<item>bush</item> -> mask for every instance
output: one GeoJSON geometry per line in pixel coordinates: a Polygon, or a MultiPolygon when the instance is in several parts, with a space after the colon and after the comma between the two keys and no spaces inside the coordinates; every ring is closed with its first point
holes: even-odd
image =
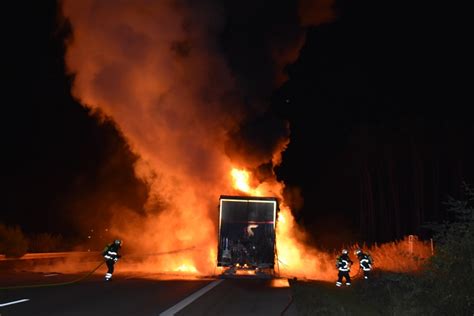
{"type": "Polygon", "coordinates": [[[474,316],[474,195],[474,191],[467,185],[463,184],[466,200],[456,200],[450,197],[446,203],[448,207],[448,212],[451,216],[451,220],[442,224],[429,224],[430,228],[435,231],[434,238],[436,246],[434,255],[425,264],[421,273],[404,274],[398,273],[385,273],[372,279],[368,286],[359,289],[361,300],[368,304],[377,301],[379,306],[384,306],[384,313],[391,315],[460,315],[474,316]]]}
{"type": "Polygon", "coordinates": [[[435,254],[429,261],[421,282],[418,299],[426,305],[428,314],[474,315],[474,257],[473,253],[474,247],[474,190],[464,183],[465,200],[456,200],[451,198],[446,202],[451,220],[440,225],[431,226],[436,232],[435,237],[436,245],[435,254]]]}
{"type": "Polygon", "coordinates": [[[24,235],[19,226],[9,227],[1,223],[0,224],[0,253],[4,253],[6,257],[11,257],[15,258],[23,256],[27,252],[28,244],[27,240],[24,235]]]}

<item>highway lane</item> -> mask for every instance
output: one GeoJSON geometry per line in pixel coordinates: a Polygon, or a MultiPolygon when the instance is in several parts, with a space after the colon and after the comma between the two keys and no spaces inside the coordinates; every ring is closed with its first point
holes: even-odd
{"type": "MultiPolygon", "coordinates": [[[[68,285],[0,290],[0,305],[18,301],[17,303],[0,307],[0,316],[14,316],[37,315],[41,316],[112,315],[116,316],[125,315],[157,315],[213,281],[212,279],[183,280],[163,280],[157,279],[152,276],[138,277],[131,275],[114,275],[114,280],[110,282],[103,281],[103,275],[96,274],[83,281],[68,285]]],[[[6,286],[6,278],[9,285],[31,284],[39,284],[41,274],[27,273],[18,273],[19,282],[9,283],[15,280],[15,276],[11,273],[7,276],[2,278],[0,273],[0,286],[6,286]]],[[[47,277],[44,274],[44,284],[70,281],[78,278],[78,276],[68,275],[60,275],[47,277]]]]}
{"type": "Polygon", "coordinates": [[[224,315],[229,316],[252,315],[256,316],[263,315],[273,315],[277,316],[284,315],[288,316],[297,314],[291,303],[291,292],[287,279],[274,279],[270,280],[262,279],[254,279],[236,278],[234,279],[226,279],[220,284],[203,295],[193,303],[180,310],[175,314],[180,316],[193,315],[213,316],[224,315]]]}
{"type": "MultiPolygon", "coordinates": [[[[282,315],[292,296],[286,280],[234,279],[205,278],[190,280],[181,280],[163,279],[163,275],[117,273],[111,283],[103,281],[103,273],[97,273],[79,282],[67,285],[24,288],[0,290],[0,316],[38,315],[42,316],[109,315],[119,316],[124,315],[164,315],[282,315]],[[208,292],[200,293],[208,288],[208,292]]],[[[10,285],[34,285],[67,282],[79,279],[81,275],[23,272],[13,272],[5,273],[0,270],[0,287],[10,285]]],[[[284,315],[294,315],[290,308],[284,315]]]]}

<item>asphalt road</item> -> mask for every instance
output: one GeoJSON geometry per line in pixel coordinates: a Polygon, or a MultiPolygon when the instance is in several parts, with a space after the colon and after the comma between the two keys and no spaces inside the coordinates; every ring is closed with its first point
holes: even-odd
{"type": "Polygon", "coordinates": [[[185,307],[176,314],[181,316],[192,315],[209,315],[213,316],[222,315],[230,315],[234,316],[247,315],[295,315],[292,304],[291,292],[286,279],[275,279],[271,280],[253,279],[237,279],[226,279],[212,290],[208,292],[195,302],[185,307]]]}
{"type": "Polygon", "coordinates": [[[291,293],[286,280],[233,279],[206,278],[190,280],[168,280],[159,275],[144,275],[115,273],[113,282],[104,282],[102,273],[96,273],[78,282],[73,281],[80,279],[82,275],[23,272],[14,272],[0,271],[0,316],[37,315],[53,316],[92,315],[138,315],[247,315],[284,315],[293,315],[291,304],[291,293]],[[10,289],[1,289],[12,285],[25,287],[10,289]],[[62,285],[46,285],[59,283],[67,283],[62,285]]]}

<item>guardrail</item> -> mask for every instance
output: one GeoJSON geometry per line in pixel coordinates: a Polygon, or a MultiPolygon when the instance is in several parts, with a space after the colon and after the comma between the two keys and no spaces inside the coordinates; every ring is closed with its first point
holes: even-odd
{"type": "Polygon", "coordinates": [[[61,258],[79,256],[96,256],[100,254],[100,252],[96,251],[74,251],[70,252],[60,252],[38,253],[28,253],[20,257],[7,257],[3,254],[0,254],[0,261],[23,260],[45,259],[56,258],[61,258]]]}

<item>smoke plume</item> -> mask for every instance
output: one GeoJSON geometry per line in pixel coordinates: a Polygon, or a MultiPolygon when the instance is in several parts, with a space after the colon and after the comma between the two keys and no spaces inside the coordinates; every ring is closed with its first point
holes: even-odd
{"type": "MultiPolygon", "coordinates": [[[[151,253],[191,247],[197,247],[205,251],[194,251],[173,260],[152,262],[154,269],[169,270],[176,266],[194,266],[199,272],[208,273],[215,261],[217,206],[220,194],[238,194],[232,186],[231,169],[238,168],[254,171],[258,176],[257,182],[269,182],[264,193],[280,196],[284,185],[276,182],[272,167],[280,163],[281,153],[289,143],[289,124],[268,114],[268,98],[274,89],[285,80],[284,66],[295,60],[304,41],[304,29],[300,24],[299,10],[296,2],[241,1],[231,4],[214,1],[172,1],[128,0],[108,1],[89,0],[79,1],[65,0],[61,2],[62,14],[72,26],[72,36],[67,42],[66,64],[69,72],[74,75],[73,94],[83,105],[115,122],[132,150],[140,158],[135,167],[136,176],[145,181],[149,189],[149,197],[145,206],[146,217],[132,210],[115,209],[111,219],[113,231],[124,239],[131,249],[145,253],[151,253]]],[[[304,17],[304,25],[330,20],[326,5],[322,16],[304,17]]],[[[308,9],[308,1],[303,1],[304,6],[308,9]]]]}

